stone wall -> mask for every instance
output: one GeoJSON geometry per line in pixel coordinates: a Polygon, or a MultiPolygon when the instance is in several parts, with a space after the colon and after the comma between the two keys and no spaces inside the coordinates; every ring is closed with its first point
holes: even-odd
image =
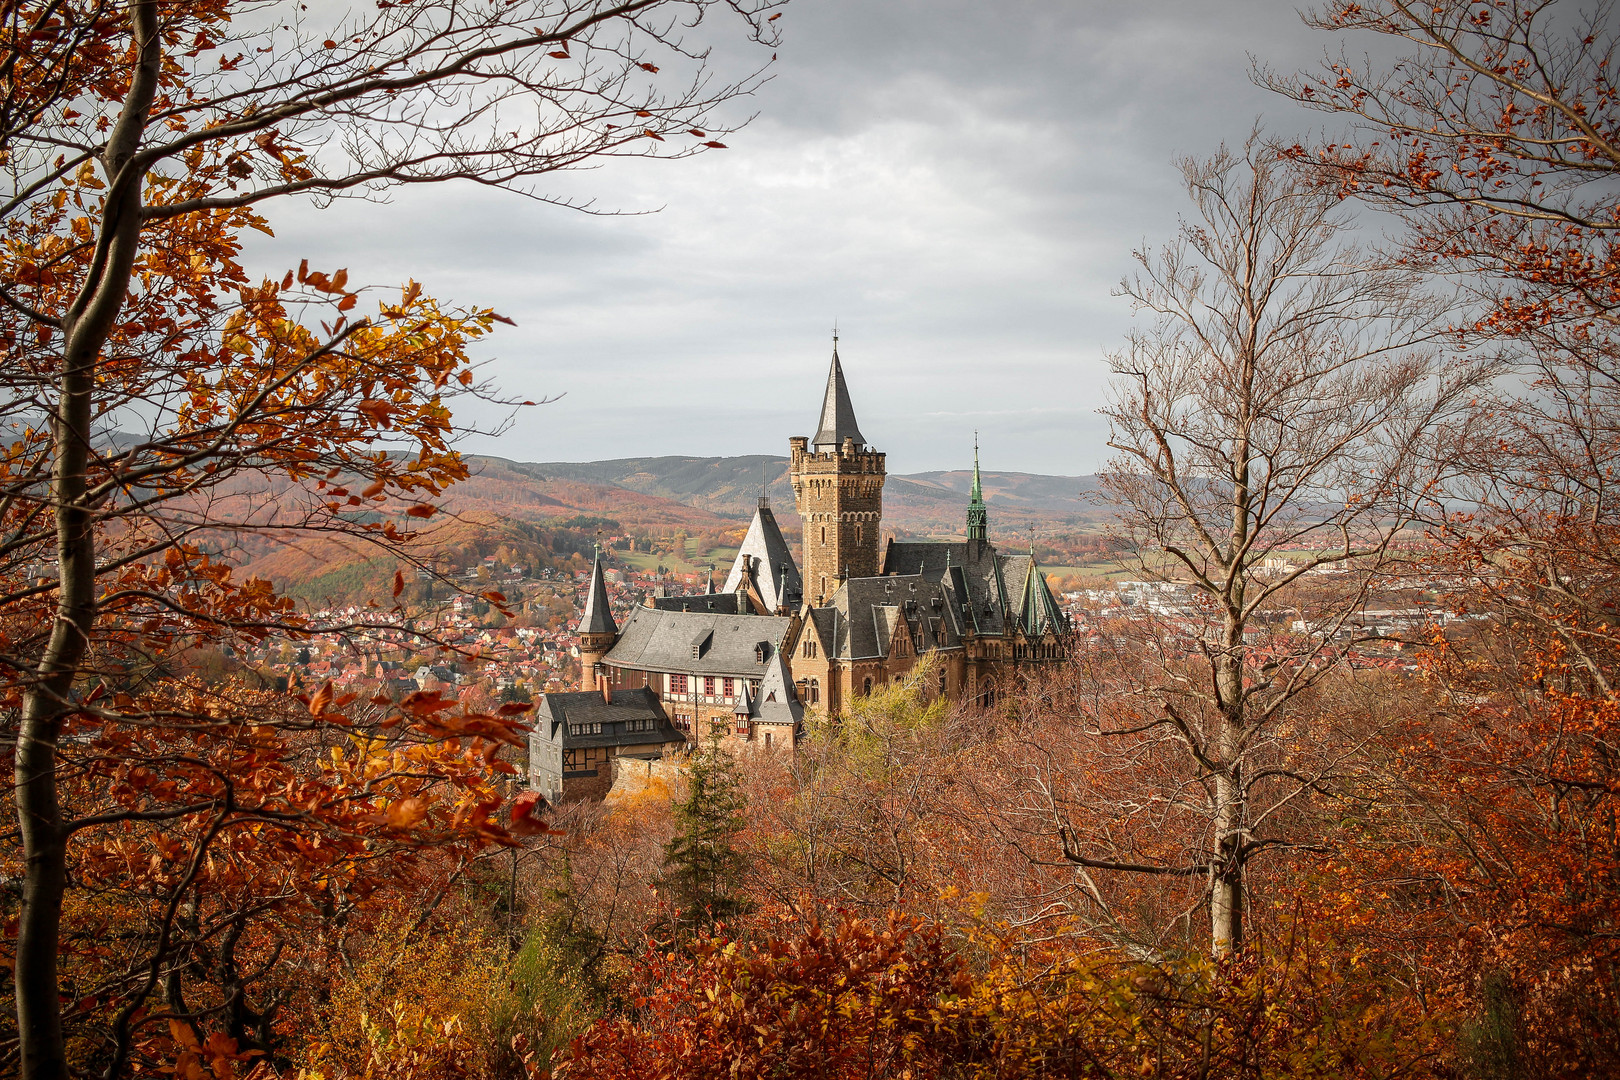
{"type": "Polygon", "coordinates": [[[652,760],[625,757],[616,759],[613,782],[605,797],[605,802],[611,805],[628,803],[644,798],[671,798],[678,792],[687,769],[687,756],[679,753],[652,760]]]}

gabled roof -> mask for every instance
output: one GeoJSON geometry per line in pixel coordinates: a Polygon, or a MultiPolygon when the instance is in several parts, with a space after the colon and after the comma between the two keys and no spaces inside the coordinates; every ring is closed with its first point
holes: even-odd
{"type": "Polygon", "coordinates": [[[886,550],[883,572],[889,575],[922,575],[933,581],[946,580],[957,613],[964,625],[982,635],[1001,636],[1008,628],[1008,612],[1002,575],[993,546],[976,542],[909,542],[891,541],[886,550]]]}
{"type": "Polygon", "coordinates": [[[763,675],[770,657],[780,652],[793,625],[792,618],[665,610],[638,606],[631,611],[615,645],[605,658],[607,665],[638,670],[707,675],[728,675],[755,678],[763,675]],[[764,657],[759,656],[761,642],[766,645],[764,657]]]}
{"type": "Polygon", "coordinates": [[[953,613],[960,617],[963,632],[970,630],[985,636],[1000,636],[1020,630],[1032,638],[1048,632],[1062,634],[1068,629],[1067,621],[1051,592],[1033,555],[998,555],[992,545],[974,542],[895,542],[888,544],[884,565],[885,574],[919,575],[940,583],[952,602],[953,613]]]}
{"type": "Polygon", "coordinates": [[[807,605],[804,611],[804,633],[812,635],[822,656],[835,657],[840,655],[840,631],[841,617],[837,608],[829,606],[818,608],[811,608],[807,605]]]}
{"type": "Polygon", "coordinates": [[[921,633],[923,651],[939,648],[953,648],[961,646],[960,623],[951,609],[950,599],[939,583],[920,575],[847,579],[826,607],[812,613],[820,637],[830,629],[834,644],[828,655],[849,659],[888,657],[893,644],[893,635],[908,628],[921,633]],[[830,619],[822,613],[832,611],[830,619]]]}
{"type": "Polygon", "coordinates": [[[582,634],[615,634],[618,629],[612,614],[605,580],[603,575],[601,554],[598,548],[587,588],[585,607],[576,632],[582,634]]]}
{"type": "Polygon", "coordinates": [[[753,585],[769,612],[794,608],[802,595],[801,577],[790,549],[766,500],[762,499],[724,585],[724,593],[745,592],[745,583],[753,585]]]}
{"type": "Polygon", "coordinates": [[[846,437],[852,437],[857,447],[865,446],[865,440],[858,428],[839,359],[835,340],[833,353],[817,432],[811,443],[813,451],[838,451],[846,437]]]}
{"type": "Polygon", "coordinates": [[[597,691],[550,693],[541,696],[532,735],[541,740],[560,741],[566,749],[590,747],[684,742],[685,737],[669,721],[655,692],[646,688],[613,691],[611,704],[597,691]],[[650,721],[651,730],[627,731],[619,725],[626,721],[650,721]],[[575,734],[569,725],[602,725],[600,731],[575,734]]]}

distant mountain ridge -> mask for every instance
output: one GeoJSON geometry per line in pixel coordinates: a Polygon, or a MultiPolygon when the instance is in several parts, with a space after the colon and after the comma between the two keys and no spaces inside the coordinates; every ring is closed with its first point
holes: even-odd
{"type": "MultiPolygon", "coordinates": [[[[553,485],[581,485],[622,490],[655,499],[678,503],[722,518],[745,519],[752,515],[762,490],[771,500],[780,517],[792,518],[793,497],[787,474],[788,458],[769,455],[749,455],[729,457],[672,456],[616,459],[588,462],[519,462],[493,457],[472,458],[474,472],[529,477],[541,490],[553,485]]],[[[1072,477],[1015,472],[981,471],[981,476],[994,529],[1099,525],[1111,516],[1109,508],[1095,499],[1099,489],[1095,476],[1072,477]]],[[[953,532],[961,529],[972,478],[971,469],[890,475],[885,485],[884,516],[887,524],[913,532],[953,532]]]]}

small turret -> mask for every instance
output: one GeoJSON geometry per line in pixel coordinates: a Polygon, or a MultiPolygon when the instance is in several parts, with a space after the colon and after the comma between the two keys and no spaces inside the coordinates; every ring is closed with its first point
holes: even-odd
{"type": "Polygon", "coordinates": [[[618,629],[612,613],[602,565],[601,549],[598,544],[587,590],[585,606],[577,630],[580,640],[580,660],[581,664],[580,687],[582,691],[596,690],[600,685],[597,678],[600,665],[616,641],[618,629]]]}

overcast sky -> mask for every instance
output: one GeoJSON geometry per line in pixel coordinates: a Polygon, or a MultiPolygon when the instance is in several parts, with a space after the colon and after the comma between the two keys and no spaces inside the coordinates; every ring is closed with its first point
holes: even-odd
{"type": "Polygon", "coordinates": [[[862,431],[897,473],[969,466],[976,427],[986,468],[1088,474],[1107,458],[1105,427],[1095,413],[1105,382],[1104,353],[1123,339],[1130,308],[1111,294],[1137,246],[1167,240],[1185,203],[1172,159],[1243,139],[1258,116],[1276,133],[1301,133],[1320,120],[1251,85],[1250,56],[1285,71],[1312,66],[1333,41],[1301,25],[1293,3],[1269,0],[795,0],[786,11],[773,81],[730,113],[759,117],[723,150],[684,162],[618,162],[550,184],[556,193],[595,196],[602,207],[661,211],[638,217],[591,217],[483,188],[438,186],[399,193],[390,206],[344,203],[322,213],[283,205],[272,211],[278,239],[251,252],[271,265],[347,266],[354,280],[391,283],[413,276],[440,298],[493,306],[518,322],[488,340],[489,371],[516,397],[563,396],[523,415],[501,440],[470,440],[464,448],[530,462],[676,454],[785,453],[789,435],[813,433],[836,318],[844,367],[862,431]]]}

